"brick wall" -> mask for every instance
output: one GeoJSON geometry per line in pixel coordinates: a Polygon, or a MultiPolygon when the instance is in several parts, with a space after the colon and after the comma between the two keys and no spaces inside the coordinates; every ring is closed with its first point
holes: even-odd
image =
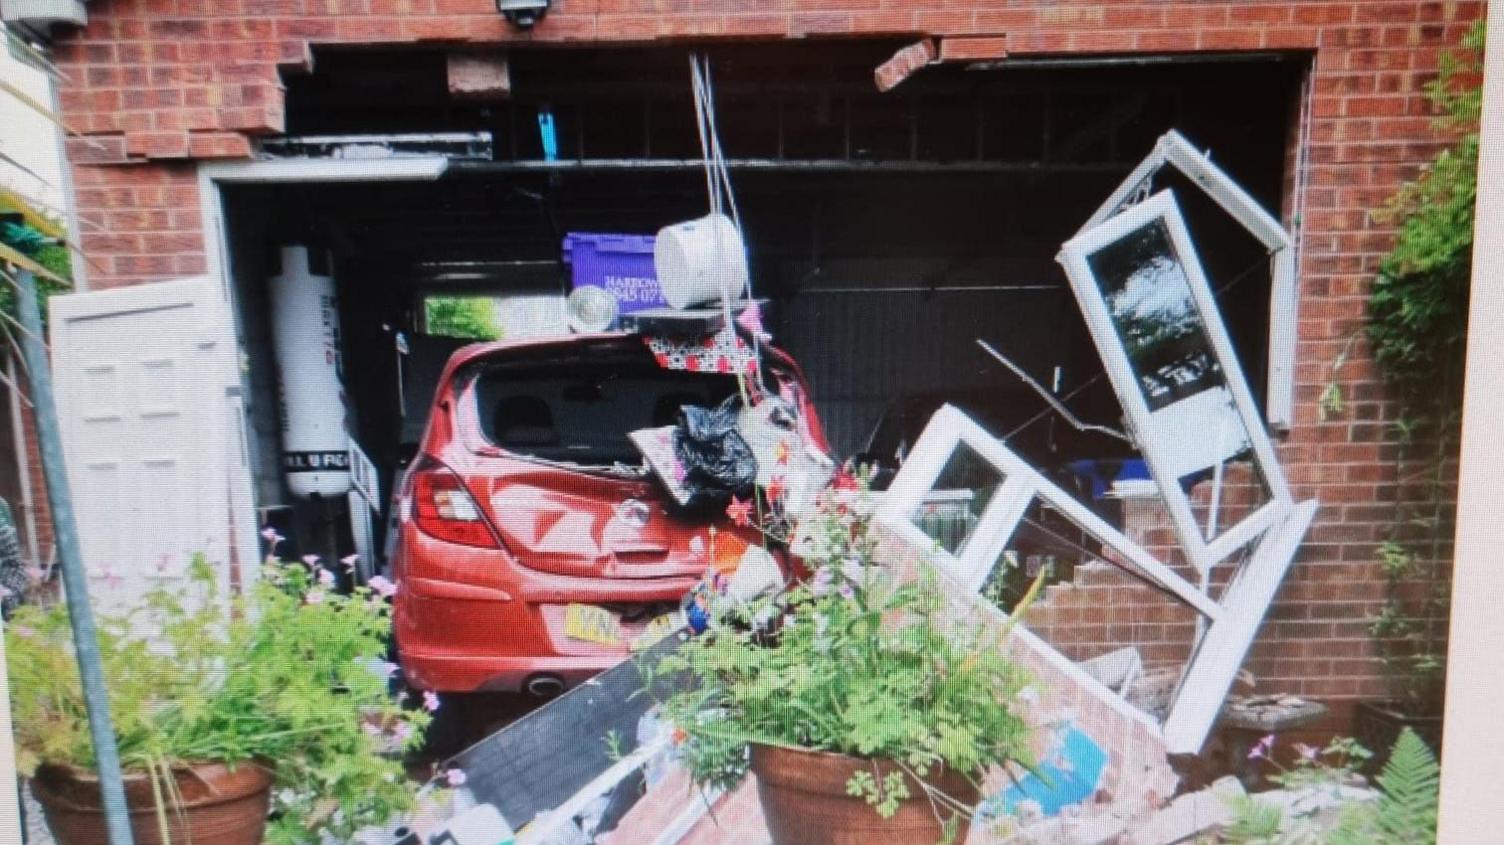
{"type": "Polygon", "coordinates": [[[91,4],[88,28],[60,40],[55,53],[66,78],[61,94],[64,119],[83,135],[70,141],[84,249],[91,255],[91,284],[104,287],[205,271],[194,161],[245,157],[254,136],[276,133],[284,126],[280,68],[308,65],[313,44],[573,44],[866,35],[934,36],[946,56],[945,38],[976,38],[949,48],[950,55],[966,54],[968,43],[1014,54],[1290,49],[1314,52],[1310,140],[1305,156],[1304,220],[1295,422],[1281,453],[1298,498],[1317,496],[1324,507],[1255,652],[1255,669],[1265,668],[1273,686],[1313,695],[1368,696],[1384,691],[1364,621],[1378,607],[1383,587],[1373,554],[1392,521],[1398,490],[1394,444],[1386,441],[1386,422],[1395,419],[1362,342],[1349,343],[1363,317],[1368,286],[1393,234],[1368,216],[1442,144],[1421,87],[1435,75],[1440,56],[1484,13],[1484,3],[1309,0],[1305,2],[1008,0],[561,0],[532,33],[519,33],[496,15],[492,0],[112,0],[91,4]],[[1349,400],[1344,413],[1323,420],[1317,399],[1334,380],[1349,400]]]}

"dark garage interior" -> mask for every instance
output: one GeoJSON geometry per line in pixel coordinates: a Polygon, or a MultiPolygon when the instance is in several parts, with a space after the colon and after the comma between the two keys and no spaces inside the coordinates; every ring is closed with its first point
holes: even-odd
{"type": "MultiPolygon", "coordinates": [[[[945,400],[966,406],[1039,466],[1125,454],[1120,442],[1075,432],[973,342],[983,338],[1063,397],[1083,420],[1118,426],[1118,406],[1055,253],[1168,129],[1179,129],[1269,209],[1278,211],[1287,178],[1288,139],[1307,56],[1289,54],[1168,56],[1130,62],[1079,60],[931,66],[885,95],[873,87],[872,71],[902,43],[838,40],[791,45],[727,45],[712,50],[717,116],[748,247],[754,295],[770,301],[768,326],[776,342],[803,364],[837,458],[860,453],[885,410],[900,402],[923,409],[945,400]]],[[[668,224],[706,214],[707,204],[685,48],[516,50],[509,56],[512,96],[505,102],[458,103],[445,92],[445,55],[438,51],[321,51],[312,74],[288,76],[288,137],[489,132],[491,155],[456,157],[437,181],[231,185],[223,193],[243,338],[249,355],[263,506],[284,501],[275,461],[277,431],[264,278],[276,245],[302,241],[328,247],[335,256],[346,383],[359,439],[387,482],[413,449],[415,426],[398,412],[396,331],[417,338],[423,295],[568,292],[560,242],[570,231],[650,235],[668,224]],[[550,161],[540,142],[539,113],[553,116],[558,150],[550,161]]],[[[1269,273],[1264,249],[1197,190],[1176,191],[1253,388],[1262,397],[1269,317],[1269,273]]]]}

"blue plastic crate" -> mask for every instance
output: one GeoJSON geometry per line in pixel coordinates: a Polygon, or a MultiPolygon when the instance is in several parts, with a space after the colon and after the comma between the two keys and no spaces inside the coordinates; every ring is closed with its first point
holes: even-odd
{"type": "Polygon", "coordinates": [[[616,296],[622,314],[666,306],[656,275],[653,258],[655,236],[639,235],[571,232],[563,239],[563,260],[572,267],[572,287],[601,287],[616,296]]]}

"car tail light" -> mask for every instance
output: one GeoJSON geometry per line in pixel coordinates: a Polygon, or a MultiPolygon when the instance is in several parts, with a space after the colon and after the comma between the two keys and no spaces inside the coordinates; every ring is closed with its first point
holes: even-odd
{"type": "Polygon", "coordinates": [[[414,521],[419,529],[434,538],[462,545],[485,548],[499,548],[499,544],[484,518],[478,505],[466,488],[461,478],[449,468],[435,462],[423,465],[412,474],[411,504],[414,521]]]}

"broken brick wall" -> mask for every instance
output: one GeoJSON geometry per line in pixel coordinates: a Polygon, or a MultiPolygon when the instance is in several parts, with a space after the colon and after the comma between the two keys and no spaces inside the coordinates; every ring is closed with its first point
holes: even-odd
{"type": "MultiPolygon", "coordinates": [[[[1178,671],[1189,658],[1195,642],[1198,614],[1184,603],[1128,573],[1125,569],[1110,562],[1111,554],[1104,560],[1077,567],[1071,578],[1047,586],[1023,616],[1030,629],[1075,661],[1086,660],[1127,646],[1138,648],[1146,672],[1178,671]]],[[[1122,532],[1193,585],[1201,578],[1185,557],[1168,511],[1158,495],[1137,495],[1122,497],[1122,532]]],[[[1257,492],[1250,463],[1228,464],[1222,484],[1217,523],[1225,528],[1248,516],[1264,500],[1257,492]]],[[[1280,674],[1292,668],[1254,651],[1247,666],[1260,679],[1268,678],[1276,689],[1289,689],[1288,682],[1301,680],[1280,674]]],[[[1243,553],[1251,554],[1252,545],[1211,570],[1210,591],[1215,599],[1232,576],[1243,553]]],[[[1191,508],[1199,526],[1206,523],[1213,483],[1204,480],[1190,491],[1191,508]]]]}
{"type": "MultiPolygon", "coordinates": [[[[1179,777],[1171,767],[1159,724],[1103,686],[1092,681],[1041,644],[1032,631],[1012,624],[1004,613],[988,607],[985,598],[965,592],[952,583],[945,591],[944,606],[938,609],[939,619],[949,619],[958,630],[980,628],[984,642],[994,642],[1033,679],[1018,704],[1020,714],[1035,730],[1035,752],[1042,759],[1050,750],[1052,730],[1065,721],[1082,731],[1109,755],[1098,791],[1103,801],[1136,812],[1148,809],[1175,792],[1179,777]]],[[[927,551],[900,538],[896,532],[879,527],[878,559],[899,582],[911,582],[929,564],[927,551]]],[[[988,793],[1004,788],[1009,780],[1000,771],[988,779],[988,793]]]]}
{"type": "MultiPolygon", "coordinates": [[[[1297,499],[1319,498],[1323,508],[1254,648],[1252,668],[1274,689],[1337,699],[1381,695],[1386,691],[1365,621],[1382,602],[1384,582],[1375,558],[1404,494],[1388,424],[1398,416],[1355,329],[1362,324],[1369,287],[1394,230],[1369,216],[1448,141],[1434,126],[1424,85],[1486,7],[1480,0],[1244,2],[1240,0],[1069,1],[981,0],[964,5],[947,0],[670,0],[560,0],[532,32],[521,32],[503,21],[489,0],[114,0],[90,4],[87,28],[60,36],[55,55],[65,76],[60,93],[63,119],[81,135],[69,141],[83,249],[90,255],[89,285],[103,288],[207,271],[197,163],[248,157],[256,137],[279,133],[284,125],[282,69],[308,67],[314,45],[567,46],[874,36],[933,39],[939,57],[1123,54],[1281,50],[1312,55],[1309,143],[1292,134],[1285,223],[1301,208],[1301,270],[1294,422],[1279,451],[1297,499]],[[1330,383],[1348,400],[1342,413],[1322,415],[1319,399],[1330,383]]],[[[1095,620],[1111,606],[1096,602],[1080,608],[1081,618],[1095,620]]]]}

